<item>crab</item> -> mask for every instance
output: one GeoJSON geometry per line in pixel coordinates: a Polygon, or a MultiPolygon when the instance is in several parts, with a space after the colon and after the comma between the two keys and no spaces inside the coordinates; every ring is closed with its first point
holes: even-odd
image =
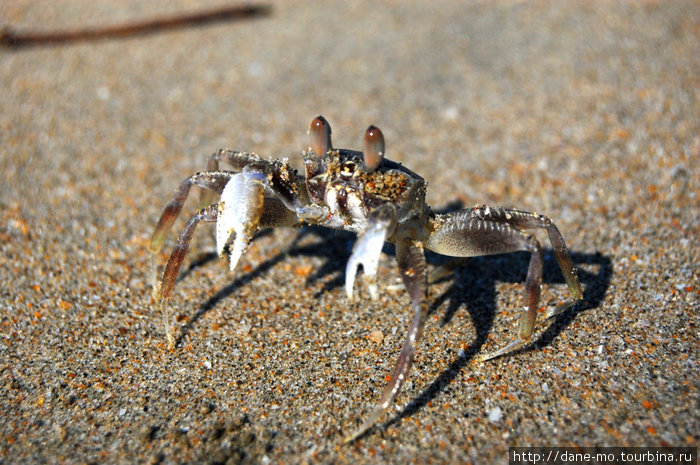
{"type": "Polygon", "coordinates": [[[331,126],[321,115],[312,120],[308,133],[309,147],[302,153],[305,175],[299,174],[286,161],[266,160],[252,153],[220,149],[209,157],[206,171],[198,172],[182,181],[164,210],[153,233],[150,248],[154,258],[162,248],[168,232],[181,211],[193,185],[204,189],[205,206],[186,223],[170,255],[161,278],[154,282],[154,298],[165,315],[168,340],[174,344],[167,315],[167,305],[196,227],[201,222],[216,222],[216,247],[220,257],[228,251],[230,271],[234,271],[239,260],[259,230],[272,227],[316,225],[358,233],[346,268],[345,290],[349,301],[353,301],[356,272],[361,265],[371,299],[378,298],[376,275],[384,242],[394,243],[401,278],[408,293],[413,314],[406,339],[393,372],[378,402],[362,424],[344,439],[347,443],[363,435],[392,403],[407,379],[428,314],[427,288],[432,276],[443,275],[447,265],[428,272],[424,249],[452,257],[469,257],[523,251],[531,253],[524,289],[525,299],[515,340],[499,350],[476,357],[483,362],[517,350],[528,343],[533,333],[539,304],[543,269],[543,251],[532,230],[546,229],[555,256],[569,290],[570,297],[560,305],[546,312],[546,318],[559,314],[582,300],[582,289],[568,249],[560,232],[549,218],[539,214],[510,208],[479,206],[443,214],[435,213],[425,202],[427,183],[422,177],[400,164],[385,158],[385,143],[382,131],[372,125],[365,131],[363,152],[334,148],[331,143],[331,126]],[[231,165],[232,170],[219,170],[221,162],[231,165]]]}

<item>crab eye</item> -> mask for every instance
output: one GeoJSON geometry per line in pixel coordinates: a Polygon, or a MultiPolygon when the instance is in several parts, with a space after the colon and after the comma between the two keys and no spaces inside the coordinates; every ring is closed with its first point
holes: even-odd
{"type": "Polygon", "coordinates": [[[370,126],[365,132],[364,141],[364,146],[363,155],[365,168],[370,172],[376,170],[381,165],[385,151],[385,144],[383,135],[380,129],[374,126],[370,126]]]}
{"type": "Polygon", "coordinates": [[[309,150],[314,152],[317,156],[322,157],[332,148],[331,141],[331,128],[329,124],[323,116],[320,115],[313,119],[310,125],[308,133],[309,146],[309,150]]]}

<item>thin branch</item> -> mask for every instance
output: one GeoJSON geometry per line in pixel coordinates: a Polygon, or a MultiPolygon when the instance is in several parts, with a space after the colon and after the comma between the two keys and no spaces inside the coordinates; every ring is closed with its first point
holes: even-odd
{"type": "Polygon", "coordinates": [[[70,42],[115,38],[156,33],[168,30],[210,24],[220,22],[245,19],[269,15],[271,10],[270,5],[258,4],[249,4],[223,8],[206,12],[149,20],[139,23],[127,24],[90,29],[91,28],[64,31],[42,32],[16,32],[9,28],[5,28],[0,34],[0,45],[10,48],[60,44],[70,42]]]}

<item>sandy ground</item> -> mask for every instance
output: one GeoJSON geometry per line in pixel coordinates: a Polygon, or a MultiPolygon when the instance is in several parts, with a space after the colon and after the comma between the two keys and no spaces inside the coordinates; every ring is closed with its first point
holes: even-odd
{"type": "MultiPolygon", "coordinates": [[[[0,51],[0,463],[409,463],[505,463],[509,445],[698,445],[700,426],[698,352],[698,167],[700,163],[700,3],[692,1],[600,2],[336,2],[275,3],[270,17],[123,39],[0,51]],[[221,146],[289,158],[297,165],[310,119],[323,113],[333,125],[335,145],[359,149],[364,129],[373,122],[385,131],[388,157],[420,173],[429,182],[428,203],[443,211],[485,203],[542,212],[553,218],[570,246],[584,286],[586,302],[551,321],[539,321],[533,345],[507,357],[480,365],[474,357],[508,343],[516,330],[528,260],[527,253],[475,258],[431,288],[431,313],[411,376],[395,405],[363,439],[344,447],[338,441],[371,410],[398,355],[410,317],[406,292],[383,290],[379,301],[346,302],[342,285],[354,235],[318,230],[278,230],[259,236],[233,275],[214,257],[212,227],[198,229],[171,303],[181,337],[174,351],[166,348],[161,315],[151,304],[149,241],[154,224],[177,183],[204,166],[208,154],[221,146]]],[[[1,2],[1,21],[21,31],[105,25],[215,7],[217,2],[70,2],[1,2]]],[[[554,307],[568,295],[545,236],[539,236],[545,246],[544,307],[554,307]]],[[[386,247],[379,267],[382,290],[398,282],[393,247],[386,247]]],[[[440,256],[428,255],[431,268],[444,262],[440,256]]],[[[187,216],[197,208],[194,200],[186,205],[187,216]]]]}

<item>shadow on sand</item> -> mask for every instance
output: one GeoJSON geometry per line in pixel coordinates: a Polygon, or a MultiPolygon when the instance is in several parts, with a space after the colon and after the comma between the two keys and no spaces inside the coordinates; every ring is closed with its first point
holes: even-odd
{"type": "MultiPolygon", "coordinates": [[[[446,326],[461,307],[467,308],[476,333],[475,341],[469,343],[468,350],[459,352],[443,373],[428,386],[398,414],[383,424],[376,427],[383,429],[418,411],[447,387],[482,348],[492,327],[497,310],[497,282],[524,283],[529,261],[529,252],[507,254],[469,258],[455,268],[453,274],[438,282],[450,281],[451,285],[430,303],[430,314],[445,307],[441,326],[446,326]]],[[[335,276],[324,284],[318,295],[344,285],[344,272],[355,238],[355,234],[318,227],[308,227],[301,230],[287,250],[279,253],[250,271],[242,274],[203,303],[183,327],[176,344],[179,345],[198,320],[223,300],[231,296],[243,286],[268,272],[287,256],[310,256],[324,258],[324,264],[307,278],[307,286],[329,276],[335,276]],[[311,244],[299,245],[305,237],[310,235],[318,239],[311,244]]],[[[598,307],[609,287],[612,274],[612,264],[610,258],[599,253],[587,254],[572,251],[571,255],[577,269],[584,292],[584,298],[576,305],[546,322],[540,320],[539,326],[546,325],[546,329],[528,345],[515,353],[547,346],[553,342],[565,328],[569,326],[579,312],[598,307]]],[[[564,279],[551,250],[543,243],[544,259],[543,285],[564,284],[564,279]]],[[[193,269],[217,260],[216,254],[209,253],[196,258],[180,276],[179,280],[186,279],[193,269]]],[[[443,265],[449,258],[427,251],[426,258],[431,267],[443,265]]],[[[450,204],[439,212],[452,211],[461,208],[461,204],[450,204]]],[[[383,251],[388,255],[395,256],[393,244],[386,244],[383,251]]],[[[263,231],[258,237],[268,235],[269,231],[263,231]]]]}

